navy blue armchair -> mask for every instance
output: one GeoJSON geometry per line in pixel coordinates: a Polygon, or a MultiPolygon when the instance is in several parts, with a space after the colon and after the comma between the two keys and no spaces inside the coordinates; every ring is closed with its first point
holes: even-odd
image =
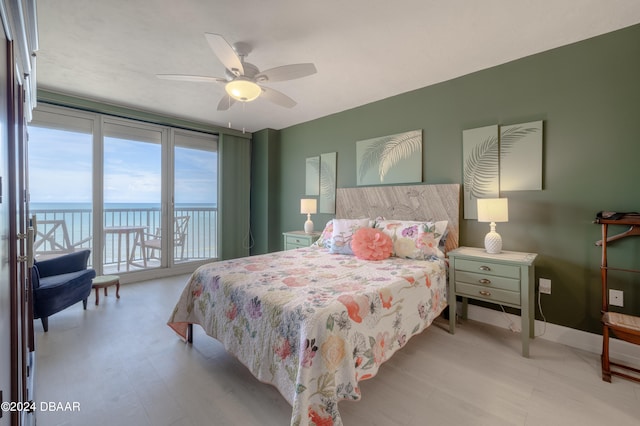
{"type": "Polygon", "coordinates": [[[42,261],[36,261],[32,270],[34,320],[40,318],[45,332],[48,332],[48,317],[67,308],[81,301],[86,311],[87,301],[92,289],[92,280],[96,275],[95,270],[87,267],[90,250],[83,250],[42,261]]]}

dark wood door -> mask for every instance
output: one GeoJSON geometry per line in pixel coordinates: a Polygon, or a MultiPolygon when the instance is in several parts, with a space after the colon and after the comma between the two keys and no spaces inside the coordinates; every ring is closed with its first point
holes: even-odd
{"type": "Polygon", "coordinates": [[[26,152],[28,136],[24,110],[25,100],[25,92],[16,80],[14,84],[14,128],[13,143],[9,145],[11,162],[10,167],[10,180],[9,184],[11,191],[10,210],[14,213],[15,223],[10,223],[11,234],[14,238],[15,254],[16,262],[13,263],[18,308],[16,312],[17,346],[15,351],[17,360],[17,393],[22,401],[27,402],[30,409],[20,411],[19,424],[24,426],[35,424],[35,409],[34,388],[35,362],[35,338],[34,334],[30,276],[33,256],[32,249],[33,234],[29,229],[28,215],[27,158],[26,152]]]}
{"type": "MultiPolygon", "coordinates": [[[[0,389],[2,402],[11,401],[12,395],[12,370],[14,363],[13,347],[9,343],[13,343],[13,324],[12,285],[9,264],[10,231],[9,226],[10,211],[7,196],[8,188],[9,159],[8,155],[9,135],[9,95],[8,91],[9,83],[9,44],[4,31],[0,31],[0,88],[0,343],[0,389]]],[[[11,413],[0,411],[0,426],[11,424],[11,413]]]]}
{"type": "Polygon", "coordinates": [[[3,89],[0,93],[0,343],[0,363],[0,400],[13,403],[15,410],[3,412],[0,418],[0,426],[8,425],[18,426],[35,424],[35,412],[28,411],[27,407],[34,407],[33,390],[35,347],[28,276],[27,247],[28,235],[26,193],[26,127],[24,117],[24,94],[18,77],[15,73],[15,67],[13,45],[3,34],[0,40],[0,56],[6,60],[0,63],[0,84],[3,89]]]}

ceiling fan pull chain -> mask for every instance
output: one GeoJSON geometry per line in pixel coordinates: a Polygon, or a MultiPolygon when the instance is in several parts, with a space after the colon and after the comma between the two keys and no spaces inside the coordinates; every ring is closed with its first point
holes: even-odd
{"type": "MultiPolygon", "coordinates": [[[[242,115],[243,113],[243,120],[244,122],[245,116],[245,114],[246,102],[242,102],[243,110],[242,115]]],[[[243,122],[242,133],[245,134],[245,123],[243,122]]]]}

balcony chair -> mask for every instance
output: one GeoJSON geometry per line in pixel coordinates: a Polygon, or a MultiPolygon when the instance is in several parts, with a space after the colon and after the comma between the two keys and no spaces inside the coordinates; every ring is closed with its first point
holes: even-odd
{"type": "Polygon", "coordinates": [[[38,259],[43,260],[57,257],[60,255],[86,249],[81,247],[93,239],[90,236],[76,242],[71,241],[68,231],[66,221],[62,219],[53,219],[51,220],[40,220],[36,222],[36,238],[34,244],[34,251],[38,259]]]}
{"type": "Polygon", "coordinates": [[[51,259],[35,262],[32,269],[33,305],[34,319],[40,318],[45,332],[48,332],[48,317],[67,308],[82,300],[85,311],[87,306],[87,300],[92,290],[92,280],[96,275],[95,270],[87,267],[90,250],[84,250],[68,254],[51,259]]]}
{"type": "MultiPolygon", "coordinates": [[[[178,216],[174,217],[174,247],[181,247],[180,261],[184,259],[184,249],[186,245],[188,230],[188,224],[191,216],[178,216]]],[[[146,258],[150,259],[154,258],[159,259],[155,252],[156,250],[160,251],[162,247],[161,229],[157,229],[155,234],[148,235],[144,243],[144,245],[147,251],[146,258]]],[[[140,245],[139,241],[136,245],[140,245]]]]}

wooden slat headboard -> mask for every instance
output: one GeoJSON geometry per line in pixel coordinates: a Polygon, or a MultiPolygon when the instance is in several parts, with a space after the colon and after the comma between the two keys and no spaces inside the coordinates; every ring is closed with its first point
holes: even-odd
{"type": "Polygon", "coordinates": [[[377,186],[373,187],[338,188],[336,196],[336,218],[359,218],[366,217],[375,218],[381,215],[387,219],[426,221],[448,220],[448,231],[445,250],[449,251],[459,246],[460,184],[442,184],[436,185],[377,186]]]}

